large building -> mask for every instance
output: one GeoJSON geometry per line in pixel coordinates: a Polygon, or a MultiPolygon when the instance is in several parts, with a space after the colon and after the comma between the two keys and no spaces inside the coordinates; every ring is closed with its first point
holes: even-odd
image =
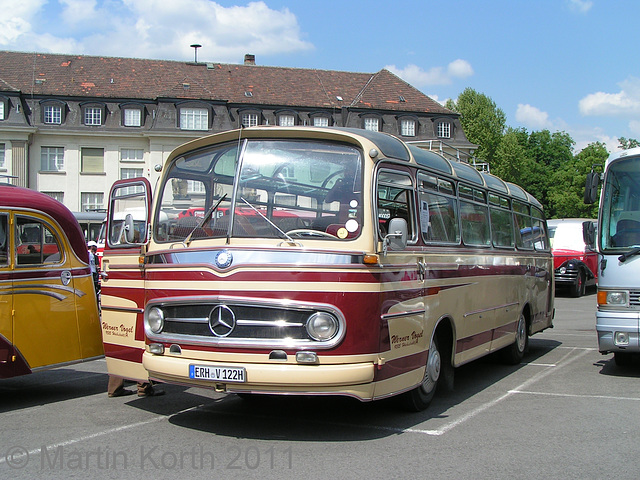
{"type": "Polygon", "coordinates": [[[387,132],[424,148],[436,150],[468,160],[476,146],[467,141],[458,116],[385,69],[373,74],[323,70],[258,66],[253,55],[246,55],[244,64],[229,64],[13,52],[3,50],[0,54],[0,174],[12,183],[49,194],[75,211],[105,208],[109,188],[117,179],[145,176],[154,184],[158,177],[153,167],[162,163],[176,146],[200,136],[245,126],[264,125],[306,125],[356,127],[387,132]]]}

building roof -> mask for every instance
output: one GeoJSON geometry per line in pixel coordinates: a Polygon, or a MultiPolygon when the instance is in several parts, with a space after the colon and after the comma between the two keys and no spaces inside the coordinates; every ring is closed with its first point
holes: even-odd
{"type": "Polygon", "coordinates": [[[0,51],[0,91],[13,92],[37,96],[88,97],[116,100],[137,99],[155,100],[162,98],[207,100],[238,104],[328,108],[345,107],[449,115],[456,115],[386,69],[373,74],[326,70],[261,66],[250,64],[231,64],[90,56],[0,51]]]}

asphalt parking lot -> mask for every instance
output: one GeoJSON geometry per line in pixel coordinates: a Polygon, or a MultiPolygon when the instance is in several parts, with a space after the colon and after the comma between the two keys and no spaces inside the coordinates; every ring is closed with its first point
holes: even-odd
{"type": "Polygon", "coordinates": [[[557,296],[555,328],[530,338],[530,351],[521,365],[507,367],[492,357],[458,368],[454,393],[437,397],[427,411],[415,414],[400,411],[393,402],[361,403],[351,399],[280,397],[248,401],[208,390],[166,385],[166,396],[149,398],[125,397],[109,399],[106,394],[107,376],[104,360],[0,381],[0,478],[9,478],[174,478],[180,474],[193,478],[410,478],[578,478],[582,479],[637,478],[640,423],[640,362],[625,368],[616,367],[612,356],[598,354],[595,332],[595,294],[591,293],[579,299],[557,296]]]}

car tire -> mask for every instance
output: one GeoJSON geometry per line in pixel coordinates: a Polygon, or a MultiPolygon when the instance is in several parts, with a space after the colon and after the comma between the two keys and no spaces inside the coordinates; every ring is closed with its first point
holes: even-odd
{"type": "Polygon", "coordinates": [[[574,297],[580,297],[585,294],[586,278],[584,271],[580,270],[578,273],[575,284],[572,286],[571,295],[574,297]]]}

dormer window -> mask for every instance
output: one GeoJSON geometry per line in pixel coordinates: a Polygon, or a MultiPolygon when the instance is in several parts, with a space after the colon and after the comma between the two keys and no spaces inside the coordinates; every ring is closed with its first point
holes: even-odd
{"type": "Polygon", "coordinates": [[[92,103],[94,104],[89,104],[81,105],[83,124],[89,126],[98,126],[103,125],[104,121],[106,117],[106,109],[105,105],[103,105],[92,103]]]}
{"type": "MultiPolygon", "coordinates": [[[[11,109],[11,104],[9,101],[9,97],[5,97],[4,95],[0,95],[0,120],[6,120],[9,115],[9,113],[11,109]]],[[[16,112],[19,113],[17,109],[18,105],[16,105],[16,112]]]]}
{"type": "Polygon", "coordinates": [[[295,126],[295,116],[290,114],[282,114],[278,116],[278,122],[279,126],[295,126]]]}
{"type": "Polygon", "coordinates": [[[247,111],[240,113],[239,111],[240,125],[242,127],[251,127],[255,126],[260,125],[260,113],[254,110],[252,111],[247,111]]]}
{"type": "Polygon", "coordinates": [[[363,126],[365,130],[375,131],[379,131],[380,121],[380,119],[376,117],[365,117],[364,120],[364,124],[363,126]]]}
{"type": "Polygon", "coordinates": [[[451,138],[451,123],[447,121],[442,121],[437,123],[437,137],[440,138],[451,138]]]}
{"type": "Polygon", "coordinates": [[[127,104],[125,105],[120,105],[121,113],[122,114],[121,121],[123,126],[128,127],[141,127],[144,123],[144,106],[137,104],[127,104]]]}
{"type": "Polygon", "coordinates": [[[328,127],[329,125],[329,118],[325,116],[314,116],[312,120],[313,120],[313,126],[320,127],[328,127]]]}
{"type": "Polygon", "coordinates": [[[407,136],[412,137],[416,136],[416,120],[412,119],[402,119],[400,123],[400,132],[402,136],[407,136]]]}
{"type": "Polygon", "coordinates": [[[179,128],[183,130],[192,130],[205,131],[210,128],[211,107],[203,103],[193,102],[189,102],[178,106],[179,112],[179,128]]]}
{"type": "Polygon", "coordinates": [[[44,100],[40,102],[41,106],[41,117],[42,123],[49,125],[59,125],[64,124],[67,110],[66,103],[56,100],[44,100]]]}

